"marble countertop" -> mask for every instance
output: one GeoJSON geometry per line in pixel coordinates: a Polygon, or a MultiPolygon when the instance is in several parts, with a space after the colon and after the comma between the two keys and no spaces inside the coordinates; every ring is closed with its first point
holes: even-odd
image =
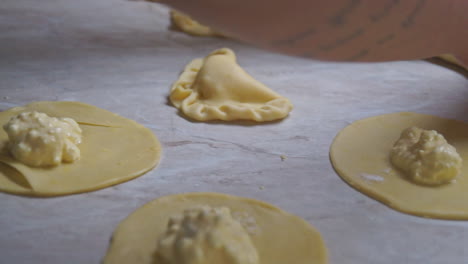
{"type": "Polygon", "coordinates": [[[95,105],[140,122],[154,131],[164,146],[163,158],[158,168],[132,181],[90,193],[54,198],[28,198],[0,193],[0,254],[2,263],[99,263],[105,254],[111,234],[118,223],[130,213],[148,201],[167,194],[200,191],[221,192],[264,200],[306,219],[321,232],[327,245],[331,264],[391,264],[396,263],[459,264],[468,262],[468,222],[421,219],[394,211],[351,188],[336,175],[330,164],[328,156],[329,147],[337,132],[353,121],[374,115],[398,111],[415,111],[468,121],[468,79],[454,71],[423,61],[364,64],[327,63],[294,58],[271,53],[225,39],[197,38],[169,30],[167,9],[151,3],[120,0],[42,0],[3,0],[0,7],[0,110],[40,100],[76,100],[95,105]],[[240,64],[253,76],[292,101],[295,107],[290,116],[281,122],[258,125],[244,125],[221,123],[197,123],[186,120],[167,100],[169,88],[187,62],[220,47],[229,47],[236,51],[240,64]]]}

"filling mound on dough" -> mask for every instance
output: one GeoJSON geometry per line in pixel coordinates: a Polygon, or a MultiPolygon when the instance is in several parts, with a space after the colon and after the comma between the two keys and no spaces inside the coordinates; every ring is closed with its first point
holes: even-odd
{"type": "Polygon", "coordinates": [[[225,207],[216,207],[202,206],[204,207],[185,210],[181,216],[173,217],[170,219],[166,231],[159,240],[155,256],[158,261],[165,264],[201,264],[212,263],[235,264],[259,264],[259,258],[255,247],[246,231],[238,221],[233,218],[229,208],[225,207]]]}
{"type": "Polygon", "coordinates": [[[400,137],[394,145],[390,153],[390,158],[393,165],[402,171],[413,181],[417,183],[429,185],[437,185],[447,183],[453,180],[460,172],[462,164],[462,159],[453,146],[449,144],[443,136],[434,130],[426,130],[416,127],[410,127],[403,131],[400,137]]]}
{"type": "Polygon", "coordinates": [[[14,107],[0,113],[0,124],[5,128],[0,130],[0,191],[22,195],[45,196],[65,195],[90,191],[100,189],[132,179],[145,173],[156,166],[159,160],[161,150],[159,142],[152,131],[134,121],[94,106],[78,102],[44,101],[46,102],[34,102],[24,106],[14,107]]]}
{"type": "Polygon", "coordinates": [[[82,130],[76,121],[70,118],[60,118],[50,117],[44,113],[33,111],[31,112],[24,112],[16,116],[12,117],[8,123],[4,125],[4,129],[8,135],[9,140],[8,144],[8,148],[13,157],[24,164],[37,167],[44,166],[56,166],[63,162],[72,162],[80,159],[80,150],[77,146],[81,143],[82,137],[82,130]]]}

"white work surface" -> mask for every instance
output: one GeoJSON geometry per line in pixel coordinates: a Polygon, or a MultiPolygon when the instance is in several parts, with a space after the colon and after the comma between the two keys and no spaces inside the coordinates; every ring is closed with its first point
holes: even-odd
{"type": "Polygon", "coordinates": [[[312,61],[274,54],[232,41],[213,38],[198,38],[166,30],[169,24],[167,10],[157,4],[119,0],[2,0],[0,4],[0,110],[40,100],[75,100],[95,105],[139,122],[153,130],[163,144],[163,156],[158,168],[134,180],[95,192],[54,198],[29,198],[0,193],[0,263],[46,263],[50,264],[99,263],[106,252],[110,236],[118,223],[134,210],[157,197],[174,193],[203,191],[220,192],[264,200],[304,218],[321,232],[328,248],[330,264],[468,264],[468,222],[424,219],[396,212],[352,189],[335,174],[329,162],[329,146],[338,131],[357,119],[398,111],[415,111],[468,121],[468,79],[448,69],[423,61],[370,64],[343,64],[312,61]],[[170,86],[188,61],[196,57],[202,57],[219,47],[230,47],[237,53],[239,62],[249,73],[292,101],[295,107],[290,116],[281,122],[264,124],[197,123],[185,119],[167,100],[170,86]],[[280,155],[288,157],[282,162],[280,155]]]}

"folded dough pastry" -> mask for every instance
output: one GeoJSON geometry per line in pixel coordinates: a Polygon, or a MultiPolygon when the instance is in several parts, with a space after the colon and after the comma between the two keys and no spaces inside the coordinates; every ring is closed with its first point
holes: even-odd
{"type": "Polygon", "coordinates": [[[189,16],[175,10],[170,11],[171,22],[171,26],[176,29],[191,35],[198,36],[221,36],[223,35],[208,27],[201,24],[194,20],[189,16]]]}
{"type": "Polygon", "coordinates": [[[203,59],[196,59],[189,63],[179,78],[172,86],[170,97],[171,102],[185,114],[189,117],[200,121],[217,120],[252,120],[260,122],[281,119],[287,116],[292,109],[292,105],[288,99],[276,93],[264,85],[253,78],[247,73],[237,64],[235,55],[233,51],[227,48],[223,48],[213,52],[203,59]]]}

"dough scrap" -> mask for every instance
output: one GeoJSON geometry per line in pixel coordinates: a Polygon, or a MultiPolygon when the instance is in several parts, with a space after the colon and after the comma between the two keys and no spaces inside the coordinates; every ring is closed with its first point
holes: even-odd
{"type": "Polygon", "coordinates": [[[79,123],[83,133],[83,141],[80,145],[81,159],[71,163],[64,163],[56,167],[42,168],[29,167],[12,158],[6,147],[8,137],[4,130],[0,130],[0,191],[21,195],[36,196],[55,196],[86,192],[96,190],[127,181],[143,174],[155,167],[160,159],[161,147],[159,142],[152,131],[134,121],[97,107],[77,102],[35,102],[22,107],[15,107],[0,113],[0,124],[6,124],[11,117],[27,111],[35,111],[42,112],[54,117],[70,117],[79,123]]]}
{"type": "Polygon", "coordinates": [[[450,54],[444,54],[437,57],[452,64],[454,64],[466,70],[468,70],[468,68],[461,64],[454,55],[450,54]]]}
{"type": "Polygon", "coordinates": [[[253,243],[257,250],[261,264],[283,264],[287,263],[302,264],[327,264],[327,251],[319,232],[302,219],[285,212],[273,206],[257,200],[250,199],[215,193],[189,193],[166,196],[152,201],[138,209],[121,222],[113,234],[111,242],[103,262],[105,264],[133,263],[148,264],[163,264],[154,262],[154,255],[158,239],[165,231],[169,220],[171,216],[180,214],[183,210],[203,205],[214,207],[229,207],[234,217],[240,221],[249,232],[253,243]]]}
{"type": "Polygon", "coordinates": [[[196,36],[218,37],[222,37],[223,35],[217,32],[209,27],[203,25],[194,20],[189,16],[185,14],[175,10],[171,10],[170,12],[171,26],[176,29],[191,35],[196,36]]]}
{"type": "Polygon", "coordinates": [[[342,179],[354,188],[366,195],[398,211],[422,217],[458,220],[468,220],[468,166],[463,166],[460,174],[454,182],[440,186],[427,186],[415,184],[406,178],[403,173],[392,168],[389,158],[390,151],[395,141],[399,138],[401,131],[409,127],[414,126],[429,130],[435,130],[444,135],[448,142],[456,148],[462,159],[466,160],[468,156],[468,124],[463,122],[429,115],[407,112],[380,115],[357,121],[342,130],[334,140],[330,150],[330,158],[335,170],[342,179]]]}
{"type": "Polygon", "coordinates": [[[196,59],[189,63],[179,78],[173,85],[171,89],[170,99],[173,105],[180,109],[183,113],[189,117],[200,121],[217,120],[223,120],[227,121],[236,120],[253,120],[259,122],[270,121],[285,118],[294,107],[287,98],[281,96],[253,78],[247,73],[237,64],[235,55],[233,51],[227,48],[223,48],[213,52],[203,59],[196,59]]]}

